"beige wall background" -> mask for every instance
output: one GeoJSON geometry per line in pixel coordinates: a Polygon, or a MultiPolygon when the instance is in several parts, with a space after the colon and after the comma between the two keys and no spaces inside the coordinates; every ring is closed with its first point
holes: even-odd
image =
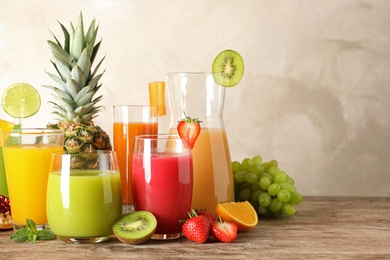
{"type": "Polygon", "coordinates": [[[24,126],[42,127],[55,118],[50,113],[52,106],[46,102],[51,99],[50,91],[41,85],[53,83],[44,71],[54,72],[50,62],[51,54],[47,42],[51,37],[50,31],[62,35],[57,20],[68,26],[70,21],[76,23],[79,11],[83,12],[86,25],[94,18],[99,22],[100,36],[103,40],[100,53],[107,56],[102,66],[106,71],[102,79],[103,110],[95,121],[112,136],[112,106],[116,104],[135,104],[148,103],[147,83],[163,79],[166,73],[174,71],[210,71],[213,58],[223,49],[231,48],[241,53],[246,65],[245,76],[238,86],[227,90],[224,117],[232,160],[238,160],[260,154],[265,161],[276,159],[282,169],[295,179],[298,190],[307,195],[384,196],[390,195],[390,2],[385,0],[288,0],[173,0],[169,1],[149,0],[140,1],[128,0],[94,0],[80,1],[42,0],[38,1],[0,0],[0,92],[12,83],[27,82],[36,87],[41,94],[42,106],[38,114],[24,121],[24,126]]]}

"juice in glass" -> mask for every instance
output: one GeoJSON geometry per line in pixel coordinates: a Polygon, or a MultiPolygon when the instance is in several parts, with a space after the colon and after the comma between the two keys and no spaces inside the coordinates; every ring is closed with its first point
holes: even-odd
{"type": "Polygon", "coordinates": [[[62,145],[49,143],[50,144],[26,144],[3,146],[3,150],[5,163],[5,167],[7,174],[7,180],[12,210],[12,218],[14,225],[21,226],[25,225],[26,218],[32,219],[36,225],[47,225],[46,208],[46,190],[52,152],[61,152],[63,148],[62,145]]]}
{"type": "Polygon", "coordinates": [[[133,148],[134,142],[134,137],[138,135],[151,134],[157,134],[158,129],[158,125],[157,121],[153,122],[130,122],[126,123],[120,122],[114,122],[114,149],[117,154],[119,166],[121,174],[122,192],[122,203],[126,205],[132,205],[133,203],[131,175],[132,155],[133,148]]]}
{"type": "MultiPolygon", "coordinates": [[[[231,162],[226,133],[225,129],[215,128],[202,128],[200,134],[197,139],[194,147],[192,151],[193,161],[193,191],[191,208],[196,209],[207,209],[210,213],[214,214],[217,203],[234,201],[234,188],[233,175],[231,174],[227,175],[226,173],[231,173],[231,162]]],[[[176,129],[172,129],[171,132],[175,133],[176,129]]]]}
{"type": "Polygon", "coordinates": [[[64,237],[83,238],[103,236],[109,236],[113,234],[112,230],[112,226],[117,219],[121,216],[121,194],[120,175],[119,171],[87,170],[71,170],[69,175],[61,176],[60,172],[51,172],[49,176],[47,195],[47,212],[50,228],[57,237],[64,237]]]}
{"type": "Polygon", "coordinates": [[[182,223],[178,221],[187,219],[191,208],[193,173],[193,168],[191,150],[183,147],[182,141],[178,136],[172,137],[174,135],[154,135],[154,137],[141,136],[137,136],[134,147],[132,170],[134,205],[135,210],[144,210],[152,212],[157,220],[157,229],[151,239],[174,239],[182,236],[182,223]]]}

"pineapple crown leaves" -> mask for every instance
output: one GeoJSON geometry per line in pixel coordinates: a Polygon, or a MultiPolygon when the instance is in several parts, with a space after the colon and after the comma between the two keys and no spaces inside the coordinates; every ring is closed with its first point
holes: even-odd
{"type": "Polygon", "coordinates": [[[105,71],[99,74],[99,69],[105,57],[102,58],[92,71],[92,65],[101,44],[101,40],[95,44],[98,30],[94,18],[85,34],[84,29],[82,13],[81,12],[75,28],[71,22],[69,31],[62,23],[59,22],[61,28],[64,36],[64,44],[62,45],[56,36],[52,33],[54,41],[49,40],[48,43],[53,55],[51,62],[58,75],[45,71],[56,84],[56,86],[48,85],[43,86],[54,90],[53,96],[55,101],[48,101],[53,104],[55,109],[53,113],[59,116],[61,120],[74,122],[89,123],[101,109],[95,105],[102,99],[102,96],[93,99],[95,94],[101,88],[100,80],[105,71]]]}

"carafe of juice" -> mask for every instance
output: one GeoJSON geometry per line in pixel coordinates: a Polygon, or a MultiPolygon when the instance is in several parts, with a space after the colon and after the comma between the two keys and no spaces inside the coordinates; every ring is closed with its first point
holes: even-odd
{"type": "Polygon", "coordinates": [[[201,131],[199,136],[192,151],[193,157],[193,188],[192,203],[191,207],[194,209],[205,209],[213,213],[218,202],[234,202],[234,189],[233,176],[231,170],[231,161],[227,137],[223,121],[223,113],[225,93],[225,88],[215,83],[212,73],[168,73],[166,77],[168,89],[169,104],[171,111],[170,133],[177,133],[176,129],[179,121],[187,116],[193,118],[197,118],[201,121],[201,131]]]}

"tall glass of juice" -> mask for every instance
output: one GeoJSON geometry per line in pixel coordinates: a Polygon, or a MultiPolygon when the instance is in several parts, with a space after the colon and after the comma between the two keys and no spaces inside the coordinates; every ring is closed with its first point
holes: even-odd
{"type": "Polygon", "coordinates": [[[32,219],[39,228],[47,228],[46,203],[46,191],[52,152],[61,152],[63,148],[64,132],[59,130],[43,129],[23,129],[5,133],[9,136],[3,141],[3,153],[8,187],[9,197],[12,204],[12,218],[14,231],[25,226],[26,219],[32,219]]]}
{"type": "Polygon", "coordinates": [[[121,189],[119,168],[115,151],[98,151],[93,153],[69,154],[54,153],[52,159],[47,191],[47,212],[48,222],[51,229],[58,239],[68,243],[97,243],[109,240],[113,233],[112,226],[121,215],[122,210],[121,203],[121,189]]]}
{"type": "Polygon", "coordinates": [[[124,214],[134,211],[131,179],[132,168],[131,170],[132,160],[132,156],[134,141],[134,137],[138,135],[153,134],[158,134],[158,110],[157,106],[143,105],[114,105],[113,110],[114,122],[113,127],[114,131],[114,149],[117,154],[121,176],[122,190],[122,210],[124,214]]]}
{"type": "Polygon", "coordinates": [[[212,73],[168,73],[166,77],[168,86],[169,102],[172,113],[170,133],[176,133],[177,122],[184,118],[188,115],[192,118],[198,118],[201,122],[202,129],[196,141],[192,152],[193,156],[194,180],[193,184],[192,209],[206,209],[212,213],[214,213],[217,203],[234,201],[234,187],[233,176],[231,170],[231,160],[227,137],[223,120],[223,112],[225,93],[226,88],[219,85],[215,82],[212,73]]]}
{"type": "Polygon", "coordinates": [[[151,238],[161,240],[178,238],[182,236],[181,230],[182,226],[180,220],[184,220],[188,218],[188,213],[191,209],[192,188],[193,180],[192,155],[190,149],[184,147],[182,140],[179,136],[158,134],[159,135],[148,135],[136,136],[135,140],[132,165],[132,173],[134,201],[135,210],[147,210],[154,214],[157,220],[157,228],[155,233],[151,238]]]}

